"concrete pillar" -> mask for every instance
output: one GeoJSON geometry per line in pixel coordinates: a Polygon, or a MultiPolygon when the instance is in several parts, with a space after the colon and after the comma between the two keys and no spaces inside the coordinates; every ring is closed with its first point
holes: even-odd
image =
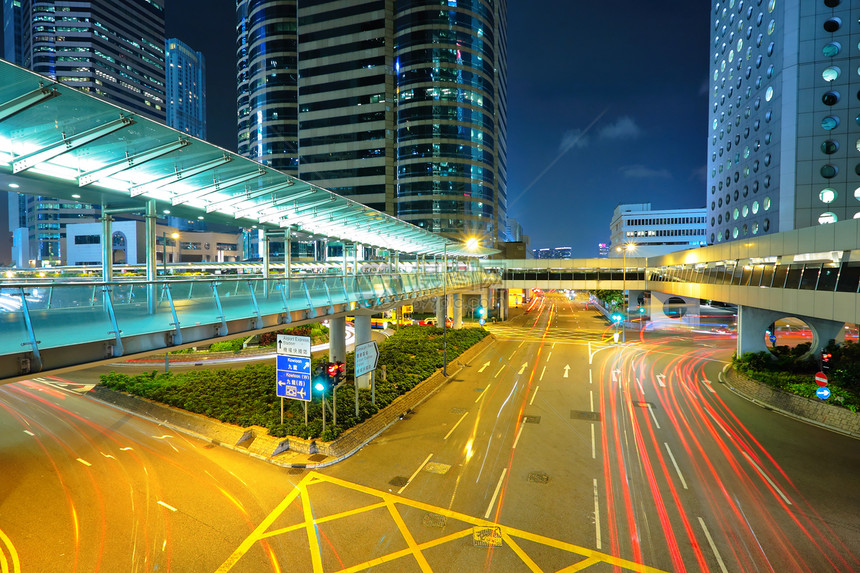
{"type": "Polygon", "coordinates": [[[686,297],[664,293],[652,290],[650,308],[648,313],[656,329],[663,327],[681,324],[696,326],[700,323],[700,302],[698,298],[686,297]]]}
{"type": "Polygon", "coordinates": [[[480,304],[488,313],[490,306],[490,301],[491,289],[487,288],[488,289],[481,289],[480,294],[480,304]]]}
{"type": "Polygon", "coordinates": [[[285,232],[284,246],[285,266],[285,278],[289,279],[291,276],[291,229],[292,228],[288,227],[285,232]]]}
{"type": "Polygon", "coordinates": [[[452,306],[453,322],[453,329],[462,329],[463,300],[463,296],[459,293],[452,294],[453,302],[452,306]]]}
{"type": "Polygon", "coordinates": [[[509,315],[509,294],[507,289],[500,289],[499,320],[504,321],[508,319],[509,315]]]}
{"type": "Polygon", "coordinates": [[[111,215],[104,212],[106,206],[102,205],[102,216],[101,220],[102,224],[102,280],[108,282],[112,280],[113,276],[113,260],[111,215]]]}
{"type": "Polygon", "coordinates": [[[262,274],[264,279],[270,278],[270,239],[269,235],[266,231],[262,231],[263,235],[261,243],[262,245],[262,274]]]}
{"type": "Polygon", "coordinates": [[[812,335],[810,354],[819,354],[831,339],[836,339],[843,329],[845,322],[828,320],[800,315],[762,309],[754,307],[738,305],[738,321],[737,352],[739,356],[748,352],[759,352],[768,350],[765,338],[765,333],[769,326],[782,318],[795,317],[805,322],[810,328],[812,335]]]}
{"type": "Polygon", "coordinates": [[[346,357],[345,332],[345,318],[343,317],[329,319],[329,342],[330,346],[329,353],[329,362],[340,362],[345,361],[346,357]]]}
{"type": "Polygon", "coordinates": [[[147,306],[149,315],[155,313],[158,292],[155,285],[153,284],[157,277],[156,240],[156,204],[155,200],[147,200],[146,204],[145,225],[145,263],[147,287],[147,306]]]}
{"type": "MultiPolygon", "coordinates": [[[[371,319],[370,315],[355,314],[355,346],[371,341],[371,319]]],[[[359,389],[370,389],[371,373],[368,373],[356,378],[356,384],[359,389]]]]}

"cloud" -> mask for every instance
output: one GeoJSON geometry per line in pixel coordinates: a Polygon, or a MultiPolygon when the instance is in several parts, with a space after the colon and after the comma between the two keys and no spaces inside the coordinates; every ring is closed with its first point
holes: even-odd
{"type": "Polygon", "coordinates": [[[565,132],[560,143],[559,148],[559,152],[565,152],[573,148],[585,148],[589,143],[589,137],[580,129],[575,129],[565,132]]]}
{"type": "Polygon", "coordinates": [[[628,166],[624,166],[619,169],[624,177],[636,179],[672,179],[671,173],[666,169],[655,169],[640,165],[632,165],[628,166]]]}
{"type": "Polygon", "coordinates": [[[642,133],[641,128],[635,123],[633,119],[628,116],[623,116],[616,121],[600,128],[597,135],[602,139],[633,139],[639,137],[642,133]]]}
{"type": "Polygon", "coordinates": [[[698,168],[692,171],[691,175],[689,179],[692,180],[703,181],[707,182],[708,173],[708,169],[706,163],[698,168]]]}

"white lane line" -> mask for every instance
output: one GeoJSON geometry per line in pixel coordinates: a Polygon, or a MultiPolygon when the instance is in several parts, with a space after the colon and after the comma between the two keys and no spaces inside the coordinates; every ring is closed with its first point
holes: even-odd
{"type": "Polygon", "coordinates": [[[592,458],[596,460],[596,448],[595,433],[595,429],[594,424],[591,424],[591,440],[592,458]]]}
{"type": "Polygon", "coordinates": [[[589,373],[589,384],[592,384],[593,382],[592,376],[592,372],[589,368],[588,375],[589,373]]]}
{"type": "Polygon", "coordinates": [[[683,476],[668,444],[668,443],[664,442],[664,443],[673,465],[675,467],[676,471],[684,489],[688,489],[687,485],[683,476]]]}
{"type": "Polygon", "coordinates": [[[170,510],[174,512],[178,511],[176,508],[160,500],[157,503],[170,510]]]}
{"type": "Polygon", "coordinates": [[[22,431],[26,434],[28,434],[30,436],[35,436],[35,434],[27,430],[22,431]]]}
{"type": "Polygon", "coordinates": [[[516,353],[517,351],[518,350],[514,350],[510,356],[509,359],[510,361],[516,353]]]}
{"type": "Polygon", "coordinates": [[[77,462],[78,461],[84,465],[90,467],[92,464],[80,458],[77,458],[77,462]]]}
{"type": "Polygon", "coordinates": [[[793,505],[786,496],[769,477],[763,470],[746,452],[742,452],[747,459],[754,467],[758,472],[773,488],[782,498],[788,505],[793,505]]]}
{"type": "Polygon", "coordinates": [[[498,378],[499,374],[504,370],[505,366],[503,365],[496,373],[494,376],[494,378],[498,378]]]}
{"type": "Polygon", "coordinates": [[[524,343],[526,341],[524,340],[522,341],[521,341],[517,348],[519,349],[524,343]]]}
{"type": "Polygon", "coordinates": [[[535,389],[532,397],[529,403],[530,407],[532,405],[536,395],[539,388],[539,384],[535,389]]]}
{"type": "Polygon", "coordinates": [[[515,449],[516,448],[521,435],[524,427],[524,422],[520,424],[520,428],[515,439],[515,441],[513,445],[513,449],[515,449]]]}
{"type": "Polygon", "coordinates": [[[724,573],[728,573],[727,569],[706,526],[702,518],[698,517],[701,526],[705,534],[707,540],[716,558],[722,572],[724,573]]]}
{"type": "Polygon", "coordinates": [[[399,489],[397,493],[398,495],[402,493],[404,489],[408,486],[426,464],[432,458],[433,454],[431,453],[427,457],[413,474],[409,478],[404,486],[399,489]]]}
{"type": "Polygon", "coordinates": [[[501,475],[489,505],[485,513],[484,518],[488,519],[495,503],[504,479],[507,469],[508,468],[504,468],[501,475]]]}
{"type": "Polygon", "coordinates": [[[556,343],[554,341],[551,346],[552,349],[554,349],[556,343]]]}
{"type": "Polygon", "coordinates": [[[665,381],[664,383],[665,377],[665,375],[659,374],[657,374],[656,377],[658,381],[659,386],[665,388],[666,386],[665,381]]]}
{"type": "Polygon", "coordinates": [[[593,413],[594,411],[594,406],[593,395],[593,391],[590,390],[589,392],[590,396],[590,408],[593,413]]]}
{"type": "Polygon", "coordinates": [[[546,367],[545,365],[542,369],[539,379],[541,382],[546,369],[546,367]]]}
{"type": "Polygon", "coordinates": [[[590,365],[592,364],[593,354],[591,350],[591,343],[589,340],[588,344],[589,364],[590,365]]]}
{"type": "Polygon", "coordinates": [[[658,422],[654,413],[652,405],[650,403],[646,405],[648,409],[654,422],[657,429],[660,429],[660,426],[658,422]]]}
{"type": "Polygon", "coordinates": [[[546,360],[549,361],[552,353],[552,351],[548,351],[550,352],[547,355],[547,356],[546,360]]]}
{"type": "Polygon", "coordinates": [[[644,396],[644,390],[639,379],[637,378],[636,377],[636,382],[643,396],[644,396]]]}
{"type": "Polygon", "coordinates": [[[466,411],[450,430],[444,437],[443,440],[447,440],[447,439],[453,432],[468,414],[466,411]]]}
{"type": "Polygon", "coordinates": [[[476,404],[486,393],[486,388],[484,388],[479,394],[475,401],[476,404]]]}
{"type": "Polygon", "coordinates": [[[599,506],[598,489],[596,477],[593,481],[594,512],[596,535],[596,548],[601,550],[601,538],[600,517],[599,506]]]}

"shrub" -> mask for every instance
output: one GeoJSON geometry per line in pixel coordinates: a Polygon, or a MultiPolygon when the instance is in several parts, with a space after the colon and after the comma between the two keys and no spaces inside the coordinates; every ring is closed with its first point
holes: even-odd
{"type": "MultiPolygon", "coordinates": [[[[338,390],[337,410],[338,426],[334,427],[329,416],[325,434],[322,434],[322,405],[318,394],[308,405],[308,426],[304,424],[303,405],[297,400],[284,400],[284,422],[280,418],[280,401],[276,395],[274,364],[253,364],[237,370],[208,369],[179,373],[154,371],[132,376],[114,372],[100,376],[102,384],[111,389],[132,394],[241,426],[258,425],[268,428],[271,435],[281,437],[289,435],[306,438],[334,439],[344,430],[359,424],[431,375],[442,366],[443,331],[437,327],[409,326],[401,329],[381,344],[379,364],[387,366],[387,382],[377,372],[376,405],[371,404],[371,390],[359,390],[359,416],[355,415],[355,387],[348,384],[338,390]]],[[[449,362],[489,334],[483,328],[448,330],[446,337],[449,362]]],[[[347,355],[347,379],[351,382],[354,369],[354,354],[347,355]]],[[[312,368],[317,369],[327,362],[326,356],[312,360],[312,368]]]]}

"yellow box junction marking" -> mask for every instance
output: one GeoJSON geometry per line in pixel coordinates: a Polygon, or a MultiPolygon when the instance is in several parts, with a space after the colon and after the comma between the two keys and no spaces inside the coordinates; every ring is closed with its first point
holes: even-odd
{"type": "Polygon", "coordinates": [[[562,550],[583,558],[559,571],[564,573],[580,571],[594,564],[605,563],[630,571],[641,573],[667,573],[661,570],[558,540],[431,505],[311,471],[296,486],[234,551],[215,572],[226,573],[258,542],[279,535],[303,529],[307,531],[313,573],[324,573],[321,550],[316,525],[386,507],[408,547],[341,570],[345,573],[360,572],[391,561],[411,555],[422,571],[428,572],[432,570],[423,552],[432,548],[467,537],[493,547],[508,545],[529,570],[538,573],[544,572],[515,540],[524,540],[562,550]],[[309,487],[318,483],[326,483],[369,495],[380,500],[362,507],[315,519],[313,517],[309,487]],[[442,515],[469,525],[460,531],[422,543],[418,543],[401,516],[398,506],[408,507],[442,515]],[[296,499],[300,498],[304,521],[286,527],[268,530],[296,499]]]}

